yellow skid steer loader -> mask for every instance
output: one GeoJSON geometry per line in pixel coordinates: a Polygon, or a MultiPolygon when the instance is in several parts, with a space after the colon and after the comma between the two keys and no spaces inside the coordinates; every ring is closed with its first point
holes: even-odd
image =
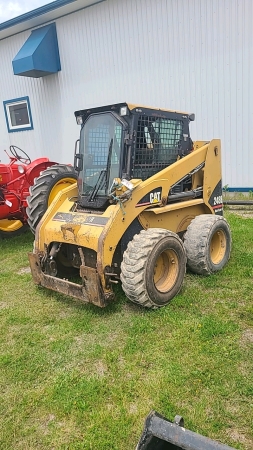
{"type": "MultiPolygon", "coordinates": [[[[231,237],[229,225],[223,217],[220,140],[215,139],[208,142],[198,141],[193,144],[190,137],[189,124],[194,118],[193,114],[159,109],[124,103],[75,111],[77,123],[81,125],[80,138],[76,143],[74,167],[78,175],[77,183],[65,188],[57,194],[40,221],[33,214],[34,208],[27,211],[31,224],[36,224],[34,250],[29,256],[32,273],[35,283],[101,307],[106,306],[113,298],[113,285],[121,281],[124,292],[131,301],[148,308],[156,308],[166,305],[181,289],[187,265],[192,272],[207,275],[222,269],[229,259],[231,246],[231,237]]],[[[27,205],[34,205],[32,191],[27,205]]],[[[41,181],[37,178],[34,191],[41,181]]]]}

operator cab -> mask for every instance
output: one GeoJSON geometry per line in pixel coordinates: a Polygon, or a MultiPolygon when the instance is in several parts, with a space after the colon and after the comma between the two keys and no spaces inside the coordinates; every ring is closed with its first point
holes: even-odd
{"type": "Polygon", "coordinates": [[[75,151],[75,168],[79,174],[78,184],[79,190],[78,204],[84,208],[104,210],[108,206],[111,187],[115,178],[123,178],[127,180],[136,179],[146,180],[189,153],[192,149],[192,143],[189,132],[189,121],[194,120],[194,115],[172,111],[156,109],[124,103],[83,110],[75,112],[76,120],[81,126],[79,149],[75,151]]]}

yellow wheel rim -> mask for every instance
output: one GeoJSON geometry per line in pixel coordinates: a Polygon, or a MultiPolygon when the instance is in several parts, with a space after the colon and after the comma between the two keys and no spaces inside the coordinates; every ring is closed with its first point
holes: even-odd
{"type": "Polygon", "coordinates": [[[174,285],[177,279],[179,270],[179,263],[177,254],[174,250],[170,249],[165,251],[160,254],[156,262],[154,270],[154,283],[157,290],[163,293],[168,292],[174,285]]]}
{"type": "Polygon", "coordinates": [[[17,220],[11,220],[3,219],[1,220],[0,221],[0,231],[8,233],[14,232],[18,230],[23,227],[23,223],[21,221],[17,220]]]}
{"type": "Polygon", "coordinates": [[[58,193],[63,189],[75,183],[76,183],[76,179],[69,177],[70,178],[66,177],[67,178],[63,178],[60,180],[55,184],[50,192],[48,200],[48,206],[50,205],[58,193]]]}
{"type": "Polygon", "coordinates": [[[226,236],[223,230],[219,229],[213,236],[211,241],[210,250],[210,257],[212,262],[217,265],[218,264],[222,261],[225,255],[227,242],[226,241],[226,236]]]}

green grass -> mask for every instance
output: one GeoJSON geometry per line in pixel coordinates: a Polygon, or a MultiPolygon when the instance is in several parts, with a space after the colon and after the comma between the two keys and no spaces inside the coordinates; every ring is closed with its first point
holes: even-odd
{"type": "Polygon", "coordinates": [[[172,420],[176,414],[183,415],[187,428],[242,450],[252,450],[253,418],[253,308],[252,291],[253,269],[253,220],[228,215],[233,235],[233,248],[230,262],[222,272],[206,278],[187,273],[181,293],[167,307],[156,311],[143,310],[127,301],[120,287],[116,292],[117,302],[103,310],[35,286],[29,273],[24,270],[28,266],[27,253],[32,247],[32,236],[28,234],[8,241],[1,241],[0,286],[0,450],[33,450],[134,449],[141,434],[145,417],[152,408],[172,420]]]}

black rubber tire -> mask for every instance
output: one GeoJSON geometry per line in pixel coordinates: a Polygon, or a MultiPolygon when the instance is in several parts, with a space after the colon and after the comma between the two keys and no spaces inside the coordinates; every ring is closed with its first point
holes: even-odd
{"type": "Polygon", "coordinates": [[[77,179],[77,175],[74,170],[73,166],[58,164],[50,167],[43,171],[41,175],[34,180],[34,184],[29,189],[30,194],[27,198],[27,205],[26,211],[28,218],[28,224],[32,232],[35,233],[36,227],[49,206],[51,202],[49,200],[50,194],[56,185],[62,181],[63,186],[64,188],[64,179],[73,180],[73,183],[75,183],[77,179]]]}
{"type": "Polygon", "coordinates": [[[184,237],[184,242],[187,258],[187,267],[194,273],[204,275],[209,275],[222,269],[226,264],[230,258],[231,246],[232,241],[230,228],[225,218],[221,216],[217,216],[209,214],[204,214],[194,218],[188,227],[184,237]]]}
{"type": "Polygon", "coordinates": [[[158,228],[152,228],[135,235],[128,245],[123,257],[121,265],[121,276],[122,287],[129,300],[142,306],[153,309],[167,305],[173,297],[177,295],[181,288],[183,282],[186,269],[186,255],[183,243],[177,235],[170,231],[158,228]]]}
{"type": "Polygon", "coordinates": [[[3,239],[8,239],[12,238],[16,236],[19,236],[23,234],[29,230],[29,227],[25,224],[23,224],[19,229],[12,231],[6,231],[0,230],[0,240],[3,239]]]}

